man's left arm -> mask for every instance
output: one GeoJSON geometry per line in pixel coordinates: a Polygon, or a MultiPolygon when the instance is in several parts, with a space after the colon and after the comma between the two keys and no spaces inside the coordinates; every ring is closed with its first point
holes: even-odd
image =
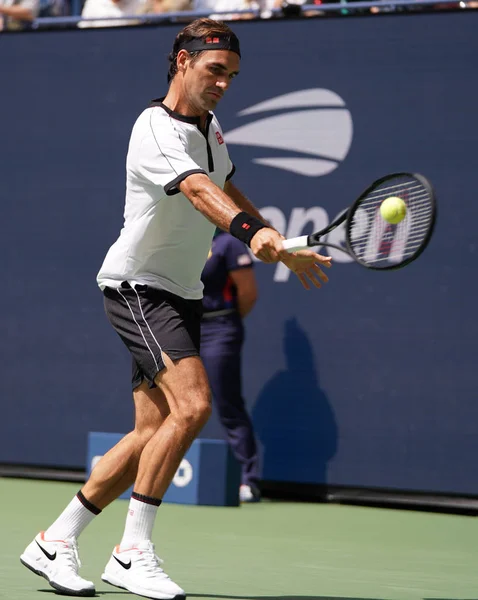
{"type": "Polygon", "coordinates": [[[247,197],[229,180],[225,184],[224,188],[224,192],[229,196],[242,211],[246,212],[250,215],[256,217],[268,226],[274,229],[269,222],[265,220],[257,209],[247,197]]]}

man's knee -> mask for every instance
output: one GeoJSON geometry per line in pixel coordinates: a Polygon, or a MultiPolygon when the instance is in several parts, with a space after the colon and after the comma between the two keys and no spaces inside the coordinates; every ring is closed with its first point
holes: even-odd
{"type": "Polygon", "coordinates": [[[159,372],[155,379],[157,386],[164,391],[171,412],[169,417],[186,436],[195,435],[206,422],[211,414],[211,393],[207,376],[201,359],[197,356],[192,356],[172,361],[170,357],[163,352],[163,358],[167,368],[159,372]]]}
{"type": "Polygon", "coordinates": [[[172,412],[172,416],[182,429],[189,433],[193,433],[204,426],[211,414],[212,408],[209,395],[202,395],[193,399],[172,412]]]}
{"type": "Polygon", "coordinates": [[[150,440],[154,436],[157,431],[159,427],[154,424],[146,425],[136,426],[133,432],[135,436],[138,447],[142,450],[150,440]]]}

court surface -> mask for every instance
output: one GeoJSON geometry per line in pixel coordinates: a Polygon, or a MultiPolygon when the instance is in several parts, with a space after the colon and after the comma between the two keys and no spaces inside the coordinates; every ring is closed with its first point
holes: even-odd
{"type": "MultiPolygon", "coordinates": [[[[289,503],[265,501],[259,504],[232,508],[198,507],[167,504],[160,507],[154,533],[157,553],[165,559],[165,569],[187,592],[189,598],[245,600],[338,600],[367,599],[371,600],[420,599],[478,600],[478,520],[474,517],[322,504],[289,503]]],[[[31,573],[20,564],[19,555],[39,530],[46,528],[77,491],[79,484],[0,478],[0,598],[12,600],[46,600],[57,597],[45,580],[31,573]]],[[[113,546],[120,541],[128,501],[118,500],[105,510],[80,537],[79,545],[83,566],[81,574],[96,583],[98,596],[115,600],[127,600],[138,597],[103,583],[100,577],[113,546]]]]}

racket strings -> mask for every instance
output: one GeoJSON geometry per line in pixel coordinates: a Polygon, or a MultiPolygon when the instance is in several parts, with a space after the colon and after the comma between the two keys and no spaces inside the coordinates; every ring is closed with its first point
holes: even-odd
{"type": "Polygon", "coordinates": [[[428,236],[433,218],[433,208],[429,192],[421,182],[414,178],[407,177],[403,180],[392,182],[388,181],[369,192],[358,205],[350,221],[349,230],[349,236],[351,248],[358,258],[372,266],[382,268],[405,261],[417,253],[428,236]],[[407,207],[407,212],[403,220],[397,224],[390,224],[381,217],[380,206],[385,199],[392,196],[399,197],[404,201],[407,207]]]}

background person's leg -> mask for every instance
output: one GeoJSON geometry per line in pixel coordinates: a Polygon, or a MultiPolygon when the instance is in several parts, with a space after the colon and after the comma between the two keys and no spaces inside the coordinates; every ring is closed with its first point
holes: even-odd
{"type": "Polygon", "coordinates": [[[242,483],[255,488],[259,480],[259,469],[257,447],[252,422],[248,413],[242,393],[240,348],[237,344],[233,347],[218,343],[202,344],[201,353],[212,390],[214,404],[218,411],[218,416],[226,432],[227,439],[236,458],[240,462],[242,469],[242,483]]]}

